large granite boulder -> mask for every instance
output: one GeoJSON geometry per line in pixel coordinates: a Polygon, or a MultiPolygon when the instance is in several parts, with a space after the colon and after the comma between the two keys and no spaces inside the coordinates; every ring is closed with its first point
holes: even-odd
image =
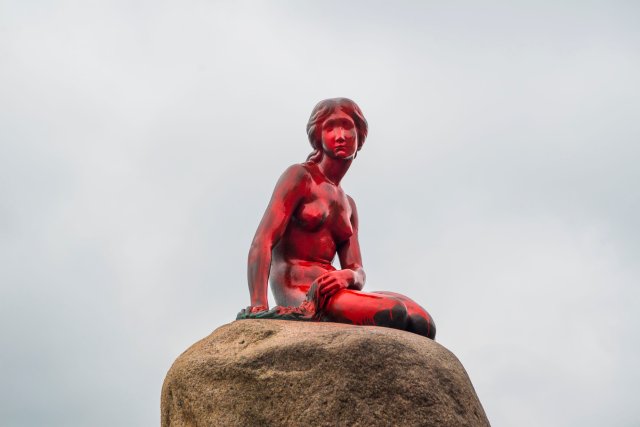
{"type": "Polygon", "coordinates": [[[162,390],[161,411],[161,426],[356,426],[490,426],[487,418],[464,368],[453,354],[436,342],[415,334],[388,328],[325,323],[300,322],[276,320],[240,320],[221,327],[180,355],[167,374],[162,390]]]}

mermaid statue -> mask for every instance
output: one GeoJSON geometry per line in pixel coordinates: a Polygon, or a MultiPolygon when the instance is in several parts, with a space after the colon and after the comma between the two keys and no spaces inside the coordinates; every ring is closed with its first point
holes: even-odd
{"type": "Polygon", "coordinates": [[[251,305],[239,312],[237,319],[282,319],[306,321],[337,322],[358,325],[372,325],[399,329],[435,339],[436,328],[433,320],[426,310],[406,296],[391,292],[362,292],[366,277],[363,269],[358,237],[358,215],[354,200],[342,190],[341,181],[362,148],[368,133],[368,125],[360,109],[351,99],[335,98],[319,102],[313,110],[307,125],[307,135],[313,150],[304,163],[290,166],[278,180],[271,199],[255,234],[248,256],[248,277],[251,305]],[[268,281],[277,306],[268,309],[268,281]],[[331,264],[337,253],[341,268],[337,269],[331,264]]]}

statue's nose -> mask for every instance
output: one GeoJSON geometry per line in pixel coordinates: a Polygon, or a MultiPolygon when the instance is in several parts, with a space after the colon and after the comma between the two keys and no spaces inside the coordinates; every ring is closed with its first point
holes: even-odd
{"type": "Polygon", "coordinates": [[[339,141],[344,141],[345,139],[345,130],[342,128],[340,128],[337,133],[337,137],[336,140],[339,141]]]}

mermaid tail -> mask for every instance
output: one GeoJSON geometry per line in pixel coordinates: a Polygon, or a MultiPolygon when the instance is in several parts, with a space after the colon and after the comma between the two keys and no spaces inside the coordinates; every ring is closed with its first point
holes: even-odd
{"type": "Polygon", "coordinates": [[[286,320],[309,321],[314,320],[315,310],[313,304],[305,300],[301,305],[296,307],[292,306],[276,306],[269,310],[266,310],[254,313],[249,312],[245,309],[242,309],[238,314],[235,320],[252,319],[273,319],[286,320]]]}
{"type": "Polygon", "coordinates": [[[374,292],[368,293],[347,289],[339,291],[331,296],[320,294],[318,284],[313,284],[307,293],[306,298],[299,306],[276,306],[271,309],[255,313],[248,312],[244,308],[237,316],[237,320],[246,319],[274,319],[303,321],[334,322],[358,325],[365,325],[389,327],[415,333],[435,340],[435,324],[432,318],[422,307],[406,296],[390,292],[374,292]]]}

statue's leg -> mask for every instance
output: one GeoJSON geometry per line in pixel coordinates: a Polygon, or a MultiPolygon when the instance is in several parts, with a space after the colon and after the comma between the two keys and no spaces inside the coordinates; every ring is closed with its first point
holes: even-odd
{"type": "Polygon", "coordinates": [[[427,311],[413,300],[401,294],[383,291],[376,291],[377,294],[389,295],[402,301],[407,308],[408,318],[408,331],[416,333],[425,336],[431,339],[435,339],[436,332],[436,328],[434,320],[427,311]]]}
{"type": "Polygon", "coordinates": [[[389,327],[408,331],[408,311],[404,302],[394,296],[375,293],[368,293],[352,290],[343,290],[338,292],[326,301],[321,310],[319,320],[329,321],[359,325],[369,325],[389,327]]]}

